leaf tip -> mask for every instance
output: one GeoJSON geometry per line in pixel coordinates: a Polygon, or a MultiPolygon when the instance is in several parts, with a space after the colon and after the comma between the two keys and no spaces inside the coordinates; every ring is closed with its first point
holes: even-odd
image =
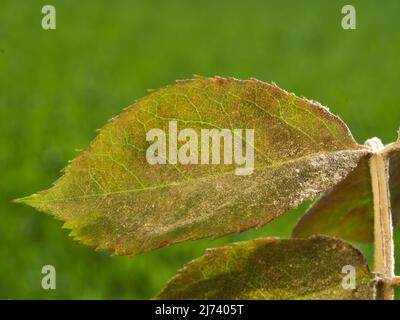
{"type": "Polygon", "coordinates": [[[15,204],[25,204],[30,206],[34,206],[33,204],[35,203],[40,195],[38,194],[32,194],[32,195],[15,199],[12,199],[11,202],[15,204]]]}

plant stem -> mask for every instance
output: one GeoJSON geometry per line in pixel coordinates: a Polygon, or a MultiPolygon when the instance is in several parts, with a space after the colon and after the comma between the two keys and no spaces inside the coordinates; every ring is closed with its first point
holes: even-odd
{"type": "Polygon", "coordinates": [[[394,263],[394,249],[393,240],[392,221],[390,205],[388,166],[389,164],[386,151],[379,139],[370,139],[366,144],[373,148],[373,153],[370,159],[370,170],[372,183],[372,187],[374,199],[374,229],[375,249],[374,266],[375,272],[381,280],[376,287],[376,299],[393,300],[393,295],[394,263]]]}

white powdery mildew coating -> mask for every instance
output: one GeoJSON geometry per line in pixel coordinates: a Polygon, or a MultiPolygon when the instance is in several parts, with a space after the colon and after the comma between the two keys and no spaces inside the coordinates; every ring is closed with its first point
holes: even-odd
{"type": "MultiPolygon", "coordinates": [[[[85,237],[86,233],[96,234],[103,239],[107,239],[107,244],[115,247],[115,243],[124,243],[127,252],[140,252],[182,241],[210,236],[215,237],[229,233],[237,232],[267,223],[286,211],[296,207],[302,202],[330,188],[342,180],[356,167],[362,157],[368,154],[364,151],[339,151],[307,156],[275,167],[258,168],[251,176],[238,176],[231,174],[204,179],[200,179],[187,183],[133,194],[117,194],[98,199],[86,199],[79,204],[75,199],[73,210],[82,211],[88,206],[99,208],[96,215],[89,219],[86,228],[74,231],[81,237],[85,237]],[[152,200],[157,197],[165,200],[161,202],[152,200]],[[144,202],[152,205],[143,206],[144,202]]],[[[59,203],[60,212],[71,211],[72,207],[67,203],[59,203]]]]}

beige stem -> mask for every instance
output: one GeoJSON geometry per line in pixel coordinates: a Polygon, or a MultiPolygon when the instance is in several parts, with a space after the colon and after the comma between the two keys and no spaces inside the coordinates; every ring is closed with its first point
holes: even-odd
{"type": "Polygon", "coordinates": [[[381,142],[379,147],[375,149],[373,154],[370,159],[370,169],[374,199],[374,219],[375,259],[374,257],[375,264],[374,268],[376,273],[383,281],[377,285],[376,299],[393,300],[393,286],[392,279],[394,279],[394,250],[392,228],[392,222],[390,204],[390,198],[388,182],[388,160],[386,154],[383,150],[381,142]]]}

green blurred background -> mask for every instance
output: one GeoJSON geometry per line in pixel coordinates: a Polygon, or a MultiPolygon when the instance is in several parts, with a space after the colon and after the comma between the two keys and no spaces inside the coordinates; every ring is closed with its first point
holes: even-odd
{"type": "MultiPolygon", "coordinates": [[[[49,187],[69,160],[77,155],[76,149],[84,149],[95,136],[95,131],[134,100],[146,94],[146,89],[160,87],[178,79],[189,78],[194,74],[232,76],[242,79],[253,77],[266,81],[274,81],[287,90],[319,101],[341,116],[360,143],[375,135],[387,142],[394,141],[400,122],[400,1],[350,1],[357,11],[357,30],[341,29],[341,7],[349,1],[213,1],[209,0],[195,1],[76,1],[44,1],[0,0],[0,299],[43,298],[135,299],[152,297],[183,264],[201,255],[205,248],[219,246],[228,242],[270,235],[289,236],[291,229],[306,205],[283,216],[268,226],[216,240],[203,240],[177,245],[134,257],[115,257],[74,242],[59,222],[26,206],[11,204],[11,200],[49,187]],[[46,4],[55,5],[57,12],[57,30],[47,32],[41,28],[41,7],[46,4]],[[47,264],[55,265],[57,272],[57,290],[41,290],[41,267],[47,264]]],[[[371,260],[372,245],[358,245],[371,260]]],[[[400,241],[395,251],[400,259],[400,241]]]]}

